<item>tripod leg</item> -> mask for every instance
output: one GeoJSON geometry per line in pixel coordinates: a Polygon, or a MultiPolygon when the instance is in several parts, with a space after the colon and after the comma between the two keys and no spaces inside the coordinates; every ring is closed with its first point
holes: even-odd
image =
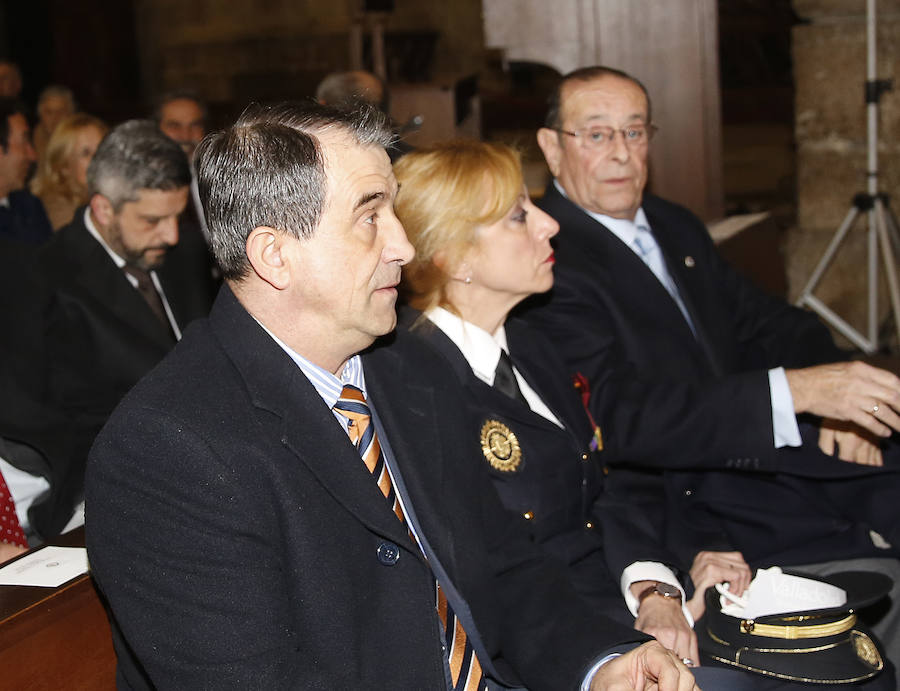
{"type": "Polygon", "coordinates": [[[898,226],[896,217],[894,216],[890,207],[884,203],[883,208],[885,221],[890,237],[894,251],[897,256],[900,256],[900,232],[898,232],[898,226]]]}
{"type": "Polygon", "coordinates": [[[803,305],[815,289],[841,243],[842,243],[857,217],[859,210],[855,205],[848,212],[840,226],[834,235],[830,243],[795,303],[798,306],[803,305]]]}

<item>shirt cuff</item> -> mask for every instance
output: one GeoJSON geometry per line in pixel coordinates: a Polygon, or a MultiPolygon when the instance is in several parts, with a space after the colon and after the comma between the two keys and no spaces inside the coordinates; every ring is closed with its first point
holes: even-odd
{"type": "Polygon", "coordinates": [[[655,581],[667,584],[677,588],[681,592],[682,600],[682,612],[689,625],[693,628],[694,621],[686,605],[686,597],[683,588],[673,572],[670,568],[659,562],[639,561],[631,564],[624,569],[620,582],[621,590],[627,606],[632,615],[636,618],[638,615],[639,601],[631,592],[630,586],[635,582],[644,581],[655,581]]]}
{"type": "Polygon", "coordinates": [[[621,653],[612,653],[604,657],[594,664],[585,677],[581,685],[581,691],[590,691],[590,687],[594,677],[600,668],[611,660],[621,656],[621,653]]]}
{"type": "Polygon", "coordinates": [[[783,366],[768,371],[772,412],[772,417],[775,449],[787,446],[796,447],[802,446],[802,441],[799,428],[794,410],[794,404],[787,378],[783,366]]]}

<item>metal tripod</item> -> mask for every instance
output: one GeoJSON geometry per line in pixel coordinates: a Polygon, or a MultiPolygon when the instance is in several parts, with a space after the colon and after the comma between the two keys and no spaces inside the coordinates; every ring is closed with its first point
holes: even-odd
{"type": "Polygon", "coordinates": [[[895,325],[900,341],[900,285],[897,274],[897,252],[900,248],[897,222],[890,209],[887,195],[878,191],[878,106],[881,95],[892,88],[892,81],[876,79],[876,23],[875,0],[867,0],[867,80],[865,86],[865,99],[867,110],[867,149],[868,153],[867,174],[867,192],[854,195],[851,207],[796,301],[796,305],[809,307],[865,353],[872,354],[878,350],[878,258],[880,249],[888,284],[895,325]],[[847,235],[863,212],[868,217],[868,332],[866,337],[812,294],[847,235]]]}

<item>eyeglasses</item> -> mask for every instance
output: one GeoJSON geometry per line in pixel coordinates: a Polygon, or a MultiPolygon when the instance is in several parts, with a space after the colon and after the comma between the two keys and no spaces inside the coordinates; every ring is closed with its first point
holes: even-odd
{"type": "Polygon", "coordinates": [[[606,126],[594,126],[574,131],[570,131],[559,128],[552,128],[557,132],[574,137],[583,147],[601,151],[609,149],[613,144],[616,134],[621,133],[625,144],[630,148],[639,148],[647,144],[658,129],[654,124],[636,124],[621,128],[614,128],[606,126]]]}

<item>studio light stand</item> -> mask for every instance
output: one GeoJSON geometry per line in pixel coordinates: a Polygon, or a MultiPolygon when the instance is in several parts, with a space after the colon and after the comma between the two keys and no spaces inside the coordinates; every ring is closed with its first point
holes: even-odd
{"type": "Polygon", "coordinates": [[[896,253],[900,245],[897,222],[890,209],[888,195],[878,191],[878,109],[881,95],[892,88],[891,80],[877,80],[876,21],[875,0],[867,0],[867,80],[865,84],[865,100],[867,111],[867,192],[854,195],[851,207],[798,298],[796,305],[809,307],[865,353],[871,355],[879,348],[878,307],[878,258],[880,249],[888,284],[895,327],[900,341],[900,286],[898,282],[896,253]],[[868,334],[864,336],[814,295],[813,292],[854,224],[863,212],[868,218],[868,334]]]}

